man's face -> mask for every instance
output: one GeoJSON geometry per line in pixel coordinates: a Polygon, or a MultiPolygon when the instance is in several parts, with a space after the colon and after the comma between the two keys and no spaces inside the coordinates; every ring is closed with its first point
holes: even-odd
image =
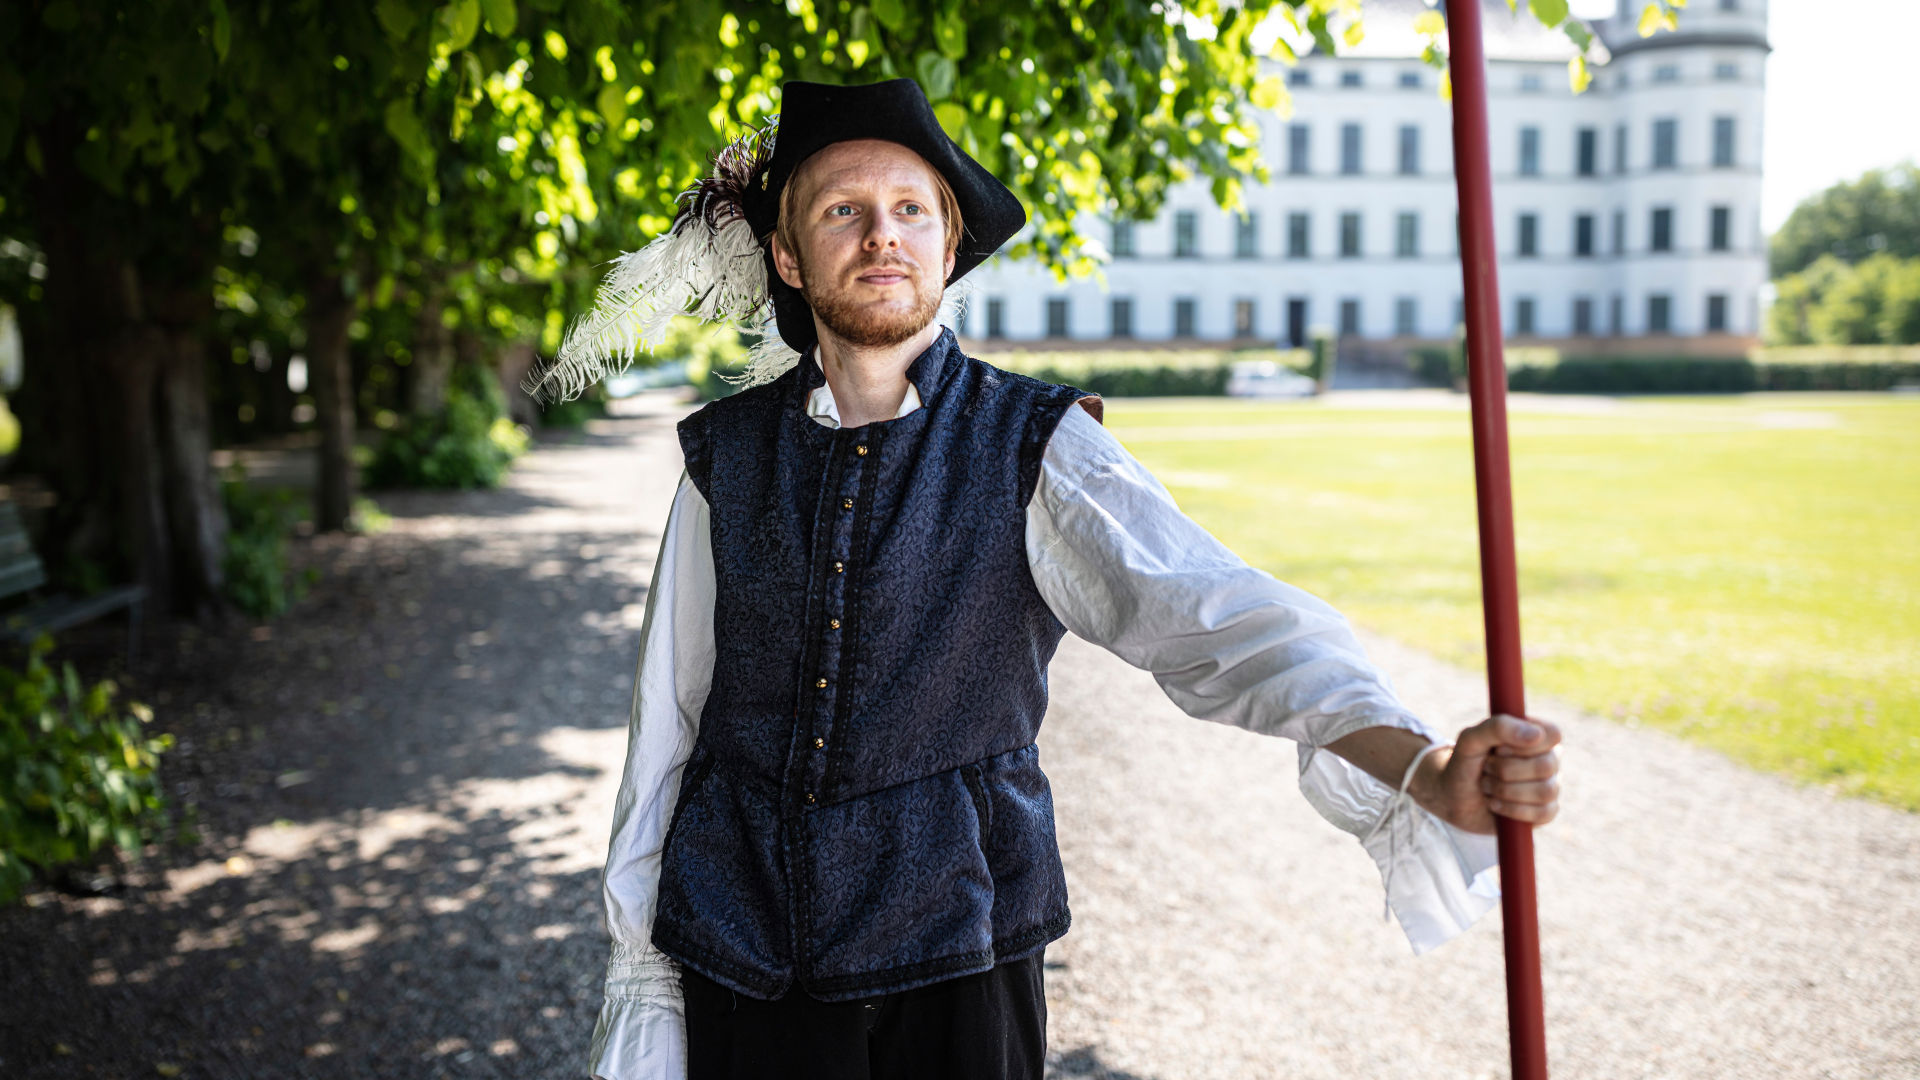
{"type": "Polygon", "coordinates": [[[797,250],[790,251],[776,236],[774,246],[775,264],[783,280],[801,291],[823,326],[851,345],[882,348],[908,340],[930,324],[936,315],[955,256],[946,250],[945,231],[933,169],[916,153],[899,144],[881,140],[853,140],[832,144],[807,159],[791,178],[790,228],[797,250]]]}

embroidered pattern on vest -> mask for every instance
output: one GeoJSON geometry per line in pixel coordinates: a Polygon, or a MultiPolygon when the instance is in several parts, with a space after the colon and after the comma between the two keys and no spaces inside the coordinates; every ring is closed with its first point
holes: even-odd
{"type": "Polygon", "coordinates": [[[716,981],[758,998],[774,999],[795,983],[825,1001],[903,990],[1025,956],[1064,933],[1070,920],[1047,783],[1034,741],[1046,705],[1046,666],[1065,630],[1040,596],[1025,562],[1025,515],[1048,437],[1083,392],[1018,376],[965,356],[946,332],[907,369],[924,405],[908,415],[849,429],[829,429],[805,415],[805,396],[825,378],[811,362],[692,414],[679,427],[690,475],[710,504],[717,585],[715,677],[667,832],[653,940],[658,948],[716,981]]]}

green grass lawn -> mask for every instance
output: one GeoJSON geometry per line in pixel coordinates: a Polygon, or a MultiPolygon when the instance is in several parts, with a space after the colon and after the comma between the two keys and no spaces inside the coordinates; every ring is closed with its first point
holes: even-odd
{"type": "MultiPolygon", "coordinates": [[[[1525,663],[1529,685],[1622,721],[1662,726],[1749,763],[1920,810],[1920,401],[1880,395],[1772,394],[1728,397],[1514,400],[1510,406],[1525,663]]],[[[1108,400],[1107,425],[1172,491],[1182,507],[1250,562],[1327,599],[1354,621],[1484,671],[1470,430],[1463,397],[1456,409],[1198,399],[1108,400]]]]}

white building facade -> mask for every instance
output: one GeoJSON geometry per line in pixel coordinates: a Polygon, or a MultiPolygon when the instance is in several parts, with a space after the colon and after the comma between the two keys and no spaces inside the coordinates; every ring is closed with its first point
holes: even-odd
{"type": "MultiPolygon", "coordinates": [[[[1362,45],[1337,57],[1307,56],[1286,72],[1295,111],[1261,119],[1261,146],[1272,180],[1243,187],[1244,215],[1219,210],[1202,180],[1174,186],[1158,219],[1136,223],[1082,222],[1082,233],[1104,243],[1112,256],[1098,278],[1059,283],[1035,262],[996,257],[968,276],[975,286],[962,334],[1052,346],[1119,340],[1301,344],[1322,331],[1350,341],[1450,340],[1462,318],[1449,106],[1437,93],[1438,72],[1422,64],[1412,19],[1427,8],[1418,0],[1367,0],[1362,45]]],[[[1767,240],[1759,225],[1767,0],[1697,0],[1682,13],[1680,31],[1639,38],[1630,12],[1591,24],[1605,46],[1586,93],[1571,93],[1566,64],[1575,51],[1564,35],[1508,13],[1504,0],[1483,0],[1487,30],[1490,130],[1503,325],[1509,337],[1598,352],[1637,343],[1689,346],[1689,351],[1735,351],[1758,337],[1767,240]]]]}

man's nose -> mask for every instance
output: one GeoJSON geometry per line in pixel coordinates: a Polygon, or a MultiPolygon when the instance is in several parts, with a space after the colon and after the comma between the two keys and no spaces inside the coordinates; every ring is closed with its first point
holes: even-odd
{"type": "Polygon", "coordinates": [[[898,248],[900,244],[897,227],[889,215],[872,215],[865,239],[865,245],[868,250],[877,250],[885,248],[898,248]]]}

